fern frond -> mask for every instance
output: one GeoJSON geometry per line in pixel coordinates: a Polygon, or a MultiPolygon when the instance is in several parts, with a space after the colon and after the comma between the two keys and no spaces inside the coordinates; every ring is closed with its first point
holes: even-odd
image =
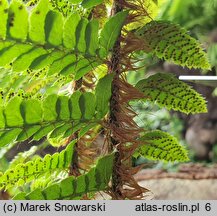
{"type": "Polygon", "coordinates": [[[40,0],[39,2],[31,11],[27,10],[27,7],[18,0],[14,0],[8,5],[7,0],[2,0],[0,7],[1,26],[0,27],[0,67],[7,67],[8,64],[12,64],[12,70],[16,72],[21,72],[28,69],[35,70],[41,69],[47,66],[49,68],[48,75],[56,73],[67,75],[72,74],[78,77],[85,74],[101,63],[100,59],[97,55],[97,51],[99,48],[98,39],[98,21],[89,21],[85,18],[81,18],[79,14],[73,13],[68,17],[66,18],[59,12],[51,10],[49,0],[40,0]]]}
{"type": "Polygon", "coordinates": [[[72,160],[73,148],[75,142],[68,145],[65,150],[61,151],[60,153],[56,153],[52,155],[47,154],[44,158],[42,158],[38,157],[38,158],[32,161],[31,160],[26,163],[20,163],[18,164],[13,168],[8,169],[0,178],[0,189],[7,189],[13,186],[20,186],[28,182],[33,180],[39,176],[45,174],[46,172],[50,172],[55,170],[57,169],[61,169],[68,168],[72,160]]]}
{"type": "Polygon", "coordinates": [[[105,190],[108,186],[109,181],[112,173],[112,166],[113,162],[114,154],[110,154],[99,159],[95,166],[96,167],[91,168],[87,173],[80,176],[76,178],[71,176],[63,180],[59,183],[53,184],[42,190],[41,189],[37,189],[28,194],[24,193],[20,193],[13,198],[15,200],[52,200],[71,199],[74,197],[82,196],[84,194],[91,192],[95,192],[105,190]]]}
{"type": "MultiPolygon", "coordinates": [[[[75,92],[71,97],[52,95],[50,95],[41,101],[37,99],[24,99],[21,97],[16,96],[14,97],[0,109],[0,135],[1,147],[11,142],[18,141],[22,141],[32,137],[33,140],[38,140],[47,135],[50,141],[56,141],[60,136],[63,140],[80,129],[87,127],[88,129],[92,125],[98,124],[99,119],[99,114],[100,110],[95,109],[95,96],[91,93],[85,93],[75,92]],[[34,111],[32,108],[34,105],[34,111]]],[[[102,112],[100,117],[103,118],[102,112]]],[[[100,103],[99,98],[97,103],[100,103]]]]}
{"type": "Polygon", "coordinates": [[[86,93],[76,92],[70,96],[72,97],[52,95],[47,96],[44,100],[33,99],[29,99],[25,100],[17,96],[13,98],[4,106],[0,108],[0,142],[2,146],[14,141],[22,141],[27,139],[33,135],[33,139],[38,140],[53,130],[58,128],[59,133],[56,130],[54,134],[58,136],[62,132],[71,135],[68,131],[73,131],[76,126],[81,125],[79,123],[96,122],[95,99],[94,94],[88,92],[86,93]]]}
{"type": "Polygon", "coordinates": [[[138,37],[145,41],[151,50],[152,53],[156,55],[160,58],[171,61],[179,65],[186,66],[190,68],[196,68],[209,69],[211,68],[207,58],[206,53],[202,49],[197,41],[189,35],[188,35],[186,30],[180,27],[179,25],[164,21],[152,21],[143,27],[137,30],[135,33],[138,37]]]}
{"type": "Polygon", "coordinates": [[[149,100],[167,108],[186,113],[203,113],[207,112],[206,102],[202,96],[194,90],[188,85],[174,77],[174,76],[170,74],[165,74],[159,73],[154,75],[153,75],[146,79],[141,80],[135,85],[139,90],[144,93],[144,99],[149,100]]]}
{"type": "MultiPolygon", "coordinates": [[[[47,75],[60,74],[66,76],[70,74],[77,80],[96,67],[103,63],[103,60],[112,48],[120,32],[129,11],[119,13],[108,21],[102,29],[99,41],[99,24],[97,20],[90,21],[85,18],[80,16],[77,12],[73,12],[70,16],[64,17],[60,12],[52,10],[48,0],[40,0],[32,10],[28,10],[26,6],[17,0],[13,0],[8,6],[7,0],[2,0],[3,2],[0,6],[1,25],[0,34],[0,67],[6,67],[10,64],[14,72],[22,72],[28,70],[39,70],[48,67],[47,75]]],[[[83,1],[82,5],[87,7],[98,4],[102,1],[83,1]]]]}
{"type": "Polygon", "coordinates": [[[145,135],[141,137],[140,141],[145,143],[143,145],[138,148],[135,154],[137,156],[142,156],[149,159],[156,160],[162,160],[167,162],[171,161],[172,162],[178,161],[179,162],[184,162],[189,160],[186,149],[181,145],[178,142],[176,138],[167,133],[162,131],[157,130],[155,131],[146,132],[145,135]]]}

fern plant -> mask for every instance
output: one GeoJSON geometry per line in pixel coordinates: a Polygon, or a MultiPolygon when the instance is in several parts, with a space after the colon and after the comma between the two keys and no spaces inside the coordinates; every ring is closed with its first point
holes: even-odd
{"type": "Polygon", "coordinates": [[[102,190],[106,192],[114,199],[133,199],[143,197],[147,189],[140,187],[132,177],[139,169],[131,167],[131,159],[140,155],[156,160],[173,161],[183,162],[188,160],[187,151],[173,136],[161,131],[148,131],[137,126],[134,120],[135,114],[128,103],[133,100],[149,100],[167,108],[186,113],[197,113],[206,112],[206,102],[203,97],[186,84],[180,81],[172,75],[159,73],[140,81],[134,86],[130,85],[125,78],[124,74],[137,70],[137,59],[134,54],[138,52],[149,53],[183,66],[208,70],[210,66],[205,53],[197,41],[178,25],[164,20],[154,21],[151,16],[157,7],[157,1],[129,0],[120,1],[86,0],[72,0],[68,1],[52,0],[25,1],[17,0],[0,0],[0,7],[0,86],[1,90],[0,123],[0,147],[7,152],[10,146],[15,146],[24,141],[29,143],[27,151],[19,154],[11,163],[7,170],[0,175],[0,189],[9,191],[13,199],[85,199],[102,190]],[[43,157],[37,154],[36,149],[42,149],[44,145],[52,145],[57,147],[55,154],[47,154],[43,157]],[[27,152],[34,140],[40,144],[27,152]],[[111,10],[111,15],[104,12],[111,10]],[[135,23],[136,29],[132,29],[135,23]]]}

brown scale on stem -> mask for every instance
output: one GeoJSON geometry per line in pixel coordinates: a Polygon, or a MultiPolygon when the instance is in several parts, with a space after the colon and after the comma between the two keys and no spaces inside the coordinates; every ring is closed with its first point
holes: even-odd
{"type": "MultiPolygon", "coordinates": [[[[79,146],[78,141],[77,141],[74,146],[73,156],[72,157],[71,166],[69,171],[69,175],[78,176],[80,175],[79,167],[78,154],[78,148],[79,146]]],[[[74,83],[74,91],[75,91],[81,88],[82,84],[82,78],[78,80],[74,83]]],[[[78,132],[76,132],[70,136],[68,142],[70,142],[72,140],[78,140],[78,134],[79,136],[78,132]]]]}
{"type": "Polygon", "coordinates": [[[113,83],[113,92],[110,105],[110,117],[109,121],[110,135],[110,139],[113,146],[117,150],[114,167],[113,174],[113,184],[115,180],[115,184],[111,188],[110,194],[113,199],[137,199],[142,198],[144,194],[147,190],[140,187],[134,179],[133,176],[136,173],[142,168],[140,167],[132,168],[131,157],[137,147],[140,143],[138,139],[140,134],[141,130],[133,120],[136,115],[132,110],[129,105],[129,101],[142,98],[143,94],[126,82],[123,76],[115,76],[113,83]]]}
{"type": "Polygon", "coordinates": [[[143,97],[143,93],[139,92],[139,91],[124,80],[122,76],[118,77],[119,76],[116,76],[113,81],[113,87],[114,89],[111,101],[111,115],[110,126],[113,132],[113,136],[120,142],[126,143],[127,142],[137,142],[138,135],[141,131],[141,130],[133,120],[133,119],[136,115],[136,113],[132,111],[132,110],[128,104],[128,102],[135,99],[139,99],[143,97]]]}
{"type": "Polygon", "coordinates": [[[149,5],[145,4],[148,1],[146,0],[120,0],[119,3],[122,7],[123,9],[130,10],[130,12],[126,22],[126,24],[130,23],[141,22],[142,24],[142,20],[145,18],[143,17],[148,17],[151,21],[152,19],[152,18],[148,11],[149,5]]]}
{"type": "MultiPolygon", "coordinates": [[[[106,140],[107,148],[110,152],[116,149],[112,178],[112,184],[109,193],[113,199],[139,199],[144,197],[144,193],[148,191],[148,190],[139,186],[133,176],[135,174],[142,168],[140,167],[132,168],[131,157],[137,147],[140,143],[138,138],[140,137],[141,130],[133,120],[136,115],[129,105],[129,101],[142,98],[145,96],[126,81],[123,75],[123,72],[134,68],[129,54],[133,51],[141,49],[141,41],[128,32],[125,36],[120,35],[113,48],[111,57],[107,64],[109,73],[115,73],[112,85],[112,95],[110,101],[110,114],[105,127],[108,130],[106,140]]],[[[75,151],[72,165],[71,174],[76,176],[80,175],[79,169],[86,170],[90,167],[88,166],[93,163],[93,160],[96,156],[96,149],[87,147],[86,142],[94,143],[94,140],[91,140],[91,134],[78,139],[78,134],[79,133],[74,133],[72,139],[78,140],[77,142],[75,146],[75,151]]],[[[119,0],[114,0],[111,14],[112,16],[124,9],[130,9],[135,11],[139,9],[138,3],[141,0],[137,0],[135,4],[131,1],[119,0]]],[[[90,82],[86,82],[83,78],[82,83],[82,88],[78,80],[75,84],[74,90],[79,89],[83,91],[84,85],[89,88],[93,87],[91,83],[92,77],[89,77],[90,82]]],[[[130,13],[129,17],[127,18],[126,23],[130,23],[137,20],[138,14],[136,13],[130,13]]],[[[148,46],[144,43],[142,47],[144,49],[148,49],[148,46]]],[[[147,16],[146,11],[143,12],[147,16]]]]}
{"type": "MultiPolygon", "coordinates": [[[[141,130],[137,125],[134,120],[136,113],[132,111],[131,107],[129,105],[129,101],[142,98],[145,96],[126,81],[122,73],[133,68],[129,54],[133,51],[141,49],[141,44],[137,38],[128,35],[128,37],[120,35],[113,48],[111,58],[108,67],[109,73],[115,73],[112,85],[112,95],[110,101],[110,113],[107,125],[108,123],[109,132],[107,137],[107,141],[110,151],[116,149],[113,169],[112,178],[112,184],[109,193],[113,199],[140,199],[144,197],[144,193],[148,191],[148,190],[139,186],[133,176],[135,174],[142,168],[140,167],[132,168],[131,156],[140,143],[138,138],[140,137],[141,130]]],[[[114,0],[111,16],[125,9],[137,10],[142,0],[137,0],[135,4],[131,1],[119,0],[114,0]]],[[[126,23],[131,22],[137,18],[137,13],[130,13],[126,23]]],[[[145,10],[144,12],[147,17],[148,15],[145,10]]],[[[146,48],[146,44],[142,47],[142,48],[146,48]]]]}
{"type": "MultiPolygon", "coordinates": [[[[135,66],[136,61],[140,61],[138,59],[134,57],[133,52],[142,50],[147,52],[146,53],[153,51],[152,50],[152,49],[148,43],[143,39],[138,37],[134,34],[134,30],[129,30],[128,27],[124,27],[122,30],[123,30],[123,34],[119,36],[119,40],[120,42],[122,47],[120,51],[119,56],[120,65],[122,65],[122,72],[125,71],[134,70],[138,70],[139,68],[135,66]]],[[[140,23],[139,27],[140,26],[143,25],[144,19],[145,17],[149,19],[150,21],[152,20],[151,16],[148,12],[148,9],[149,5],[145,4],[145,0],[119,0],[117,4],[120,8],[124,9],[129,10],[129,14],[125,22],[126,26],[129,24],[140,23]]],[[[114,14],[114,10],[112,10],[112,14],[114,14]]]]}

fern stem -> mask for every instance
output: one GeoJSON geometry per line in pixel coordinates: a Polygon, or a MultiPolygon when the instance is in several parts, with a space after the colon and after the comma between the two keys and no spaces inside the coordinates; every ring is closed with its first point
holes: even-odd
{"type": "MultiPolygon", "coordinates": [[[[69,172],[69,175],[78,176],[80,175],[79,167],[79,163],[78,159],[79,161],[78,152],[78,142],[76,142],[74,146],[71,164],[69,172]]],[[[75,81],[74,91],[76,91],[80,89],[82,85],[83,78],[78,79],[80,80],[75,81]]],[[[72,137],[77,140],[78,140],[78,134],[79,132],[78,131],[74,133],[72,137]]]]}
{"type": "MultiPolygon", "coordinates": [[[[111,63],[109,66],[109,73],[115,73],[115,75],[112,84],[112,95],[110,101],[110,116],[109,120],[110,124],[115,124],[118,128],[118,122],[115,115],[115,112],[114,112],[117,107],[118,99],[118,95],[119,90],[118,86],[116,84],[115,80],[120,79],[119,76],[121,72],[119,68],[120,60],[120,51],[121,47],[120,44],[120,40],[121,34],[120,34],[112,50],[111,63]]],[[[112,188],[111,186],[112,193],[114,197],[113,198],[117,199],[122,196],[121,189],[122,184],[121,177],[119,171],[120,166],[121,168],[121,154],[119,150],[115,153],[114,160],[114,162],[112,176],[112,188]]],[[[112,9],[111,16],[113,16],[117,13],[122,11],[124,9],[123,8],[119,2],[119,0],[114,0],[112,9]]],[[[119,142],[118,140],[111,136],[110,141],[110,145],[111,143],[110,149],[112,150],[115,148],[119,148],[116,146],[120,143],[119,142]]]]}

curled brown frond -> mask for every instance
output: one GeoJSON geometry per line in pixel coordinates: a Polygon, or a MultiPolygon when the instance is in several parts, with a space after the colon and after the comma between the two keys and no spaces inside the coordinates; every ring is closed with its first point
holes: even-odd
{"type": "Polygon", "coordinates": [[[101,145],[102,145],[99,141],[98,136],[99,138],[100,134],[95,134],[95,133],[94,129],[91,129],[83,136],[79,138],[79,134],[77,132],[71,136],[69,142],[75,139],[77,140],[77,141],[74,147],[75,148],[74,152],[73,159],[70,170],[70,175],[79,176],[81,170],[85,171],[89,170],[94,163],[96,158],[100,155],[101,151],[101,145]]]}
{"type": "Polygon", "coordinates": [[[95,159],[97,155],[97,151],[95,147],[94,146],[93,142],[94,142],[93,138],[87,136],[83,136],[78,142],[77,153],[78,153],[79,163],[78,162],[79,169],[86,170],[90,169],[91,165],[94,164],[95,159]],[[91,142],[90,146],[86,143],[88,143],[91,142]]]}

